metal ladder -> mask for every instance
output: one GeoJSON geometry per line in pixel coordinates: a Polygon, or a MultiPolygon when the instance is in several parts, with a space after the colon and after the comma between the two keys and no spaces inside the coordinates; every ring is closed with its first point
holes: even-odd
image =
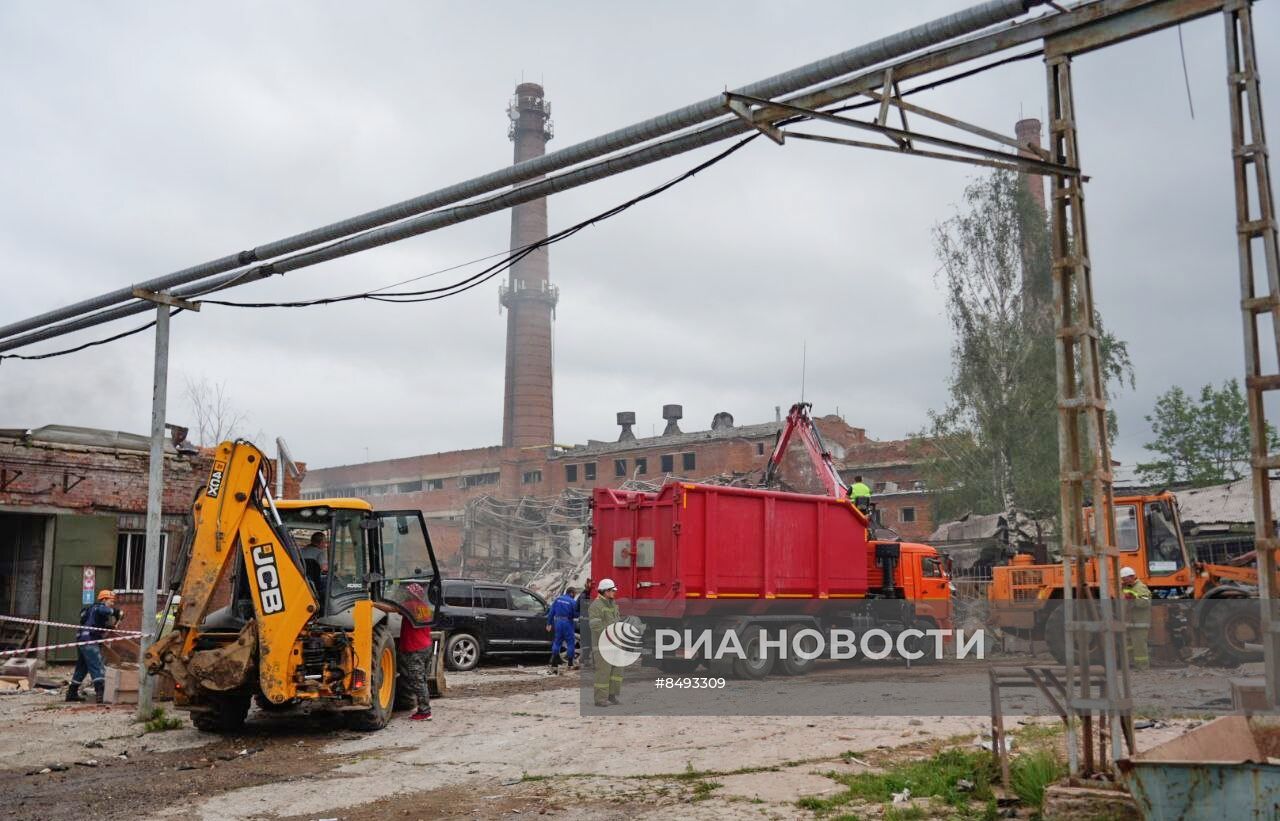
{"type": "Polygon", "coordinates": [[[1254,494],[1254,514],[1267,700],[1273,709],[1280,705],[1280,625],[1273,602],[1277,547],[1269,472],[1280,467],[1280,455],[1269,454],[1266,432],[1267,425],[1264,397],[1268,391],[1280,390],[1280,373],[1264,373],[1259,340],[1267,334],[1262,317],[1271,315],[1271,340],[1280,363],[1280,262],[1277,255],[1277,229],[1264,128],[1250,1],[1232,0],[1224,5],[1237,234],[1245,358],[1245,379],[1251,437],[1251,470],[1254,494]],[[1255,278],[1259,243],[1266,281],[1260,284],[1255,278]],[[1250,200],[1250,180],[1256,197],[1257,214],[1250,200]]]}
{"type": "MultiPolygon", "coordinates": [[[[1051,229],[1062,529],[1064,613],[1067,631],[1065,687],[1069,711],[1079,718],[1084,762],[1078,761],[1076,722],[1068,722],[1070,768],[1073,775],[1108,770],[1111,761],[1120,757],[1119,739],[1124,738],[1133,751],[1132,712],[1125,629],[1119,598],[1119,555],[1116,546],[1111,465],[1107,431],[1107,406],[1100,360],[1099,332],[1096,326],[1086,228],[1083,181],[1080,176],[1052,175],[1051,229]],[[1085,570],[1091,558],[1098,568],[1097,599],[1091,595],[1085,570]],[[1094,532],[1091,539],[1086,536],[1084,506],[1092,503],[1094,532]],[[1103,677],[1095,683],[1091,655],[1101,652],[1103,677]],[[1107,730],[1112,740],[1108,757],[1107,730]],[[1094,727],[1095,711],[1102,720],[1094,727]],[[1095,729],[1098,754],[1094,759],[1095,729]]],[[[1080,169],[1069,55],[1047,58],[1050,150],[1052,161],[1080,169]]]]}

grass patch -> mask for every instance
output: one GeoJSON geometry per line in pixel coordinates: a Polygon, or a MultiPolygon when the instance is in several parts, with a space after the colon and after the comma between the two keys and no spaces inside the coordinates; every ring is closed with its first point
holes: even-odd
{"type": "Polygon", "coordinates": [[[927,814],[923,808],[912,805],[901,807],[890,806],[885,808],[882,818],[886,821],[920,821],[927,818],[927,814]]]}
{"type": "Polygon", "coordinates": [[[152,711],[150,715],[144,722],[144,733],[160,732],[174,730],[181,728],[185,724],[180,718],[168,716],[163,707],[156,706],[152,711]]]}
{"type": "Polygon", "coordinates": [[[1052,723],[1038,724],[1029,724],[1017,730],[1015,734],[1018,740],[1025,746],[1045,745],[1055,743],[1065,732],[1065,727],[1059,720],[1052,723]]]}
{"type": "Polygon", "coordinates": [[[526,772],[522,772],[521,783],[530,782],[534,782],[550,780],[551,776],[547,775],[532,775],[526,772]]]}
{"type": "Polygon", "coordinates": [[[1062,778],[1066,773],[1066,769],[1062,761],[1052,749],[1040,748],[1023,754],[1012,759],[1010,763],[1010,787],[1024,805],[1038,809],[1042,803],[1046,787],[1062,778]]]}
{"type": "Polygon", "coordinates": [[[693,794],[691,800],[695,802],[706,800],[712,797],[712,793],[717,789],[723,785],[719,782],[705,780],[693,781],[693,794]]]}
{"type": "MultiPolygon", "coordinates": [[[[885,772],[836,775],[834,779],[848,787],[844,793],[828,797],[806,797],[796,803],[799,807],[821,813],[829,812],[852,802],[882,803],[891,801],[893,794],[910,788],[912,797],[937,797],[954,807],[966,807],[971,800],[988,801],[993,798],[991,783],[998,776],[989,753],[981,750],[945,749],[928,758],[902,762],[890,766],[885,772]],[[961,790],[958,785],[961,780],[973,783],[972,789],[961,790]]],[[[886,811],[911,812],[910,808],[889,806],[886,811]]]]}

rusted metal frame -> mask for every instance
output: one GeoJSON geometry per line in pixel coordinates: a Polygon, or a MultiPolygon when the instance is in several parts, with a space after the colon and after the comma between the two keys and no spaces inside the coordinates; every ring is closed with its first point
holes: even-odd
{"type": "Polygon", "coordinates": [[[986,167],[1025,172],[1031,170],[1011,157],[1008,162],[918,149],[910,147],[898,147],[876,143],[788,130],[784,132],[788,137],[888,152],[900,155],[913,156],[955,162],[959,162],[986,167]]]}
{"type": "MultiPolygon", "coordinates": [[[[1073,712],[1085,711],[1084,729],[1087,737],[1092,725],[1088,715],[1094,705],[1103,705],[1112,740],[1124,737],[1132,741],[1128,680],[1123,625],[1116,618],[1118,559],[1114,552],[1115,532],[1105,400],[1097,334],[1092,332],[1094,314],[1082,183],[1078,178],[1054,176],[1053,238],[1056,334],[1058,358],[1060,438],[1065,436],[1067,453],[1060,452],[1064,533],[1064,544],[1080,546],[1083,533],[1083,498],[1086,479],[1091,484],[1095,534],[1088,545],[1099,572],[1098,600],[1090,603],[1102,630],[1075,617],[1076,595],[1065,600],[1067,627],[1075,641],[1068,641],[1068,684],[1080,666],[1078,696],[1067,700],[1073,712]],[[1100,639],[1104,671],[1098,699],[1093,697],[1089,660],[1091,636],[1095,631],[1100,639]],[[1080,423],[1084,422],[1085,441],[1081,441],[1080,423]]],[[[1056,162],[1078,166],[1079,159],[1069,57],[1046,59],[1049,89],[1051,149],[1056,162]]],[[[1064,556],[1064,574],[1069,580],[1075,561],[1075,594],[1085,598],[1085,556],[1064,556]]],[[[1103,735],[1099,732],[1099,767],[1107,767],[1103,735]]],[[[1091,769],[1090,741],[1086,738],[1085,773],[1091,769]]],[[[1119,745],[1111,744],[1111,759],[1120,757],[1119,745]]]]}
{"type": "Polygon", "coordinates": [[[64,470],[62,480],[62,488],[63,492],[69,492],[77,486],[87,478],[85,475],[78,474],[74,474],[70,471],[64,470]]]}
{"type": "MultiPolygon", "coordinates": [[[[891,70],[894,84],[933,73],[1014,48],[1057,36],[1153,5],[1167,5],[1175,0],[1097,0],[1054,15],[1047,15],[999,28],[989,33],[977,35],[952,45],[942,46],[841,81],[789,98],[791,103],[810,108],[820,108],[840,102],[883,86],[886,71],[891,70]]],[[[779,119],[781,111],[754,112],[756,118],[770,121],[779,119]]],[[[1170,25],[1183,20],[1171,20],[1170,25]]]]}
{"type": "Polygon", "coordinates": [[[1259,322],[1268,309],[1272,315],[1272,335],[1280,362],[1280,279],[1280,264],[1277,260],[1274,204],[1261,103],[1250,3],[1233,0],[1224,5],[1230,119],[1245,360],[1245,382],[1250,427],[1255,539],[1259,546],[1257,552],[1263,652],[1266,677],[1266,700],[1273,710],[1280,707],[1280,637],[1274,590],[1276,551],[1265,546],[1275,544],[1275,528],[1269,474],[1270,462],[1264,394],[1275,387],[1274,378],[1263,375],[1260,351],[1259,322]],[[1253,245],[1260,222],[1268,295],[1257,297],[1253,245]],[[1247,167],[1252,163],[1260,220],[1252,220],[1247,167]]]}
{"type": "Polygon", "coordinates": [[[200,303],[184,299],[165,292],[157,292],[135,287],[132,291],[134,297],[160,305],[166,305],[196,312],[200,311],[201,307],[200,303]]]}
{"type": "Polygon", "coordinates": [[[1042,148],[1020,143],[1016,139],[968,122],[904,101],[898,96],[893,97],[874,91],[868,91],[865,95],[882,103],[882,108],[889,104],[898,108],[900,112],[908,111],[944,124],[1005,145],[1021,151],[1030,151],[1037,154],[1041,159],[1049,160],[1049,152],[1042,148]]]}
{"type": "Polygon", "coordinates": [[[730,111],[759,131],[778,145],[784,145],[784,135],[776,126],[764,121],[757,121],[752,115],[750,107],[741,101],[730,99],[727,104],[730,111]]]}
{"type": "MultiPolygon", "coordinates": [[[[1078,546],[1083,543],[1083,501],[1077,409],[1063,402],[1076,396],[1075,348],[1077,337],[1055,333],[1055,361],[1058,407],[1058,432],[1063,559],[1064,624],[1075,620],[1075,599],[1086,591],[1076,580],[1084,577],[1083,561],[1076,555],[1078,546]]],[[[1066,192],[1069,178],[1055,174],[1050,177],[1052,275],[1055,324],[1059,330],[1075,325],[1071,298],[1072,268],[1057,263],[1069,257],[1070,249],[1066,234],[1066,200],[1059,192],[1066,192]]],[[[1078,636],[1069,632],[1064,643],[1065,677],[1064,686],[1068,701],[1077,689],[1081,698],[1090,695],[1088,644],[1077,642],[1078,636]],[[1081,662],[1080,676],[1076,671],[1081,662]]],[[[1074,721],[1067,726],[1067,744],[1070,775],[1076,777],[1092,770],[1091,716],[1082,716],[1083,746],[1077,741],[1074,721]],[[1081,748],[1085,754],[1083,764],[1080,759],[1081,748]]],[[[1061,156],[1060,100],[1057,63],[1046,65],[1050,124],[1050,148],[1055,156],[1061,156]]]]}
{"type": "Polygon", "coordinates": [[[992,752],[1000,768],[1002,785],[1008,788],[1010,781],[1009,765],[1005,741],[1005,736],[1001,698],[1001,683],[997,668],[989,668],[989,680],[991,707],[992,735],[992,752]]]}
{"type": "MultiPolygon", "coordinates": [[[[1036,686],[1058,715],[1065,722],[1070,718],[1063,702],[1059,700],[1060,696],[1065,698],[1065,693],[1060,690],[1056,695],[1049,688],[1050,679],[1044,672],[1034,667],[1025,667],[1026,672],[1032,683],[1036,686]]],[[[1061,687],[1060,683],[1056,683],[1057,688],[1061,687]]]]}
{"type": "Polygon", "coordinates": [[[1159,0],[1121,12],[1112,14],[1046,39],[1045,59],[1062,56],[1075,56],[1112,45],[1218,12],[1224,7],[1224,0],[1159,0]]]}
{"type": "MultiPolygon", "coordinates": [[[[788,115],[798,115],[811,119],[921,142],[930,143],[941,147],[1007,162],[1025,163],[1027,168],[1035,169],[1044,174],[1062,174],[1079,175],[1079,169],[1059,163],[1047,162],[1010,154],[1000,151],[944,138],[916,133],[790,104],[726,91],[725,95],[730,101],[739,100],[759,106],[766,110],[778,108],[788,115]]],[[[752,116],[757,120],[761,119],[761,111],[755,111],[752,116]]]]}

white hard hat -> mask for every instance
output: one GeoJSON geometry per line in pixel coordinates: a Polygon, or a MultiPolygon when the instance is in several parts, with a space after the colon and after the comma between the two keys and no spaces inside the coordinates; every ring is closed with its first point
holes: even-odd
{"type": "Polygon", "coordinates": [[[597,587],[598,592],[602,593],[607,591],[616,589],[616,585],[612,579],[606,578],[600,581],[597,587]]]}
{"type": "Polygon", "coordinates": [[[1137,573],[1133,568],[1128,566],[1123,566],[1120,571],[1120,578],[1137,577],[1137,573]]]}

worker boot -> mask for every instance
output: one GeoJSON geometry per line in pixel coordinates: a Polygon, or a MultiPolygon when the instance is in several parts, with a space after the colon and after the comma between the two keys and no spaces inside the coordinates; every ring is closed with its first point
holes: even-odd
{"type": "Polygon", "coordinates": [[[101,681],[95,680],[93,683],[95,694],[95,703],[100,704],[104,703],[105,681],[101,681]]]}
{"type": "Polygon", "coordinates": [[[80,685],[73,682],[68,685],[65,701],[70,702],[83,702],[86,700],[79,692],[80,685]]]}

